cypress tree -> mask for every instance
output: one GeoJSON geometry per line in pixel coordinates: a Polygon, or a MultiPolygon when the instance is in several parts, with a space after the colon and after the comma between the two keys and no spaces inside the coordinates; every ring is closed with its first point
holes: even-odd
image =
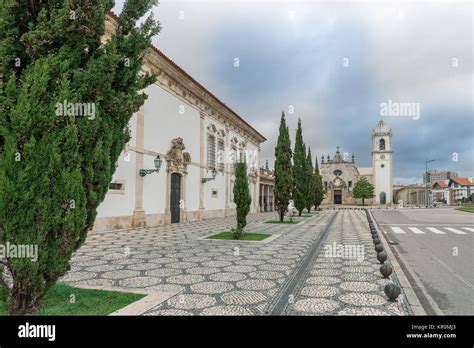
{"type": "Polygon", "coordinates": [[[306,177],[307,173],[306,168],[306,154],[305,145],[303,142],[301,119],[299,119],[297,128],[296,132],[294,152],[293,159],[293,169],[294,181],[292,198],[294,201],[295,208],[299,211],[299,216],[301,216],[303,210],[306,206],[307,192],[307,184],[306,177]]]}
{"type": "Polygon", "coordinates": [[[274,194],[275,206],[278,212],[280,221],[283,222],[285,212],[287,210],[293,186],[292,165],[291,161],[292,157],[291,142],[289,134],[289,130],[285,120],[285,114],[282,112],[279,129],[279,134],[276,147],[275,148],[275,158],[274,173],[275,179],[274,194]]]}
{"type": "Polygon", "coordinates": [[[313,168],[311,152],[311,148],[309,146],[308,150],[308,154],[306,160],[306,174],[305,178],[307,187],[306,192],[307,192],[306,199],[306,208],[309,214],[311,208],[314,204],[315,196],[316,192],[315,191],[314,170],[313,168]]]}
{"type": "Polygon", "coordinates": [[[315,167],[313,176],[314,184],[314,188],[313,203],[316,210],[320,205],[324,198],[325,193],[324,188],[322,182],[322,178],[319,169],[318,161],[316,157],[315,162],[315,167]]]}
{"type": "Polygon", "coordinates": [[[234,236],[240,236],[244,227],[246,226],[246,217],[250,211],[251,197],[249,189],[249,184],[247,174],[247,168],[246,163],[240,162],[236,163],[235,170],[235,182],[233,190],[234,200],[235,205],[236,203],[237,231],[238,233],[234,236]]]}
{"type": "Polygon", "coordinates": [[[105,17],[115,3],[111,0],[81,1],[31,1],[1,0],[0,6],[0,154],[0,243],[38,246],[38,258],[36,262],[26,258],[8,258],[2,262],[12,276],[13,284],[10,295],[9,309],[11,314],[22,314],[35,311],[46,292],[68,268],[72,253],[81,246],[94,222],[97,208],[104,199],[121,151],[130,138],[128,124],[131,117],[145,101],[146,97],[141,91],[156,80],[148,73],[142,75],[143,54],[149,46],[152,37],[160,31],[159,23],[150,16],[136,29],[135,24],[154,6],[157,0],[140,0],[126,1],[119,17],[116,32],[108,42],[102,43],[101,38],[105,32],[105,17]]]}

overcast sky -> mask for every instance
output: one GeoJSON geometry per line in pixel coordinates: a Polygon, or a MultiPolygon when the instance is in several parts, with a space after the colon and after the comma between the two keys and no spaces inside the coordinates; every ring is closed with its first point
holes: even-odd
{"type": "MultiPolygon", "coordinates": [[[[426,157],[437,160],[429,165],[431,169],[459,171],[460,176],[474,176],[473,43],[473,6],[471,2],[415,2],[327,1],[162,1],[153,11],[164,29],[152,42],[186,71],[251,124],[269,140],[261,146],[261,163],[268,159],[272,168],[281,111],[285,111],[293,139],[298,118],[302,118],[304,142],[320,160],[322,154],[333,156],[337,145],[351,156],[353,152],[358,166],[371,166],[371,130],[381,118],[393,129],[394,183],[420,183],[426,157]],[[381,103],[420,103],[420,116],[381,116],[381,103]],[[295,113],[288,114],[292,105],[295,113]],[[240,66],[234,67],[236,57],[240,66]]],[[[118,0],[114,10],[117,14],[121,11],[123,0],[118,0]]]]}

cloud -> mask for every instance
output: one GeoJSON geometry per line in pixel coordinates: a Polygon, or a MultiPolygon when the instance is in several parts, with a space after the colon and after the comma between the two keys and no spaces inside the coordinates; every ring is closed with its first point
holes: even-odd
{"type": "MultiPolygon", "coordinates": [[[[396,182],[409,182],[422,176],[425,157],[436,158],[432,168],[458,171],[461,176],[473,176],[473,65],[472,2],[364,2],[234,1],[228,2],[206,1],[164,1],[153,11],[164,28],[154,43],[184,69],[243,117],[269,139],[261,148],[261,162],[268,160],[272,166],[281,110],[285,111],[293,138],[298,116],[302,119],[304,136],[307,146],[311,146],[313,155],[333,155],[338,144],[343,152],[354,153],[359,166],[371,166],[371,130],[380,119],[380,104],[387,101],[421,103],[421,116],[418,121],[407,117],[385,117],[386,122],[392,127],[394,136],[394,178],[396,182]],[[288,114],[290,104],[295,107],[295,115],[288,114]],[[239,67],[234,67],[234,58],[239,58],[239,67]],[[453,153],[459,154],[459,161],[453,161],[453,153]],[[343,66],[344,58],[350,65],[343,66]]],[[[122,2],[117,1],[118,12],[122,2]]]]}

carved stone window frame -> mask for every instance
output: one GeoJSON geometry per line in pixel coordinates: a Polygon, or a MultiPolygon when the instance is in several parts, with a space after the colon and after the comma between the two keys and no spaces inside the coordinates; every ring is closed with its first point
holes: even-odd
{"type": "Polygon", "coordinates": [[[216,152],[217,144],[217,129],[215,125],[210,123],[207,127],[206,142],[206,166],[207,170],[211,170],[217,167],[217,150],[216,152]],[[214,143],[213,146],[213,150],[210,149],[211,145],[210,146],[210,141],[212,138],[214,143]],[[211,162],[210,152],[213,152],[213,156],[214,156],[213,160],[211,162]]]}
{"type": "Polygon", "coordinates": [[[238,146],[238,140],[236,137],[232,137],[230,143],[231,143],[230,148],[232,158],[231,159],[231,167],[230,165],[231,170],[231,174],[234,175],[235,173],[235,165],[237,162],[239,157],[238,146]]]}
{"type": "Polygon", "coordinates": [[[240,141],[238,149],[239,149],[238,158],[239,162],[247,162],[247,155],[246,151],[247,147],[247,142],[245,141],[240,141]]]}
{"type": "Polygon", "coordinates": [[[221,129],[217,132],[216,145],[217,150],[216,153],[216,170],[223,173],[225,170],[226,159],[227,155],[226,144],[226,132],[222,129],[221,129]],[[220,148],[220,144],[222,145],[222,149],[220,148]]]}

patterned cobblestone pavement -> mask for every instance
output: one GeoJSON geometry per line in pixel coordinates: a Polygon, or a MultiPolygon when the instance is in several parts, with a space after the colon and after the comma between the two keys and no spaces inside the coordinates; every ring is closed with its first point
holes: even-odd
{"type": "Polygon", "coordinates": [[[114,231],[91,234],[81,249],[76,252],[71,263],[71,269],[61,280],[72,285],[116,287],[143,290],[147,292],[172,291],[178,294],[146,312],[145,315],[264,315],[270,313],[272,305],[279,297],[315,243],[320,237],[331,219],[337,214],[327,237],[327,243],[362,244],[365,248],[364,260],[325,257],[322,250],[314,257],[297,286],[282,314],[293,315],[358,315],[399,315],[408,313],[399,303],[388,302],[383,293],[384,281],[380,277],[366,217],[364,211],[339,211],[325,210],[307,218],[299,218],[299,224],[266,224],[262,221],[275,218],[276,213],[263,213],[249,216],[247,231],[266,233],[279,236],[267,243],[261,242],[206,240],[205,236],[227,230],[235,225],[235,217],[129,230],[114,231]]]}
{"type": "Polygon", "coordinates": [[[377,260],[365,212],[357,210],[340,210],[331,228],[323,247],[312,261],[304,275],[299,281],[292,297],[285,308],[284,314],[295,315],[404,315],[410,314],[410,310],[402,304],[400,296],[398,302],[388,302],[384,292],[384,286],[392,280],[382,278],[379,271],[380,264],[377,260]],[[350,252],[345,252],[342,257],[334,252],[335,248],[344,246],[350,252]]]}

